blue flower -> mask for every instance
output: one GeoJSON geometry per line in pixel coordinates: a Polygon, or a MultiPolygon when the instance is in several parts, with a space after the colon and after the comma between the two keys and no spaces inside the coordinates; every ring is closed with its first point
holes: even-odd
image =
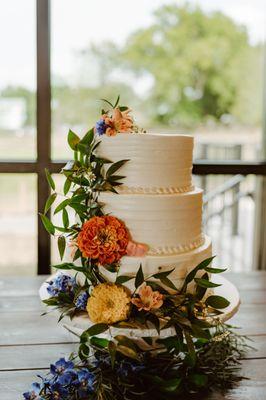
{"type": "Polygon", "coordinates": [[[59,291],[60,292],[73,294],[73,291],[76,285],[76,281],[74,277],[68,276],[70,275],[58,274],[55,279],[49,282],[48,283],[47,291],[50,295],[54,297],[58,296],[59,291]]]}
{"type": "Polygon", "coordinates": [[[69,385],[73,382],[76,377],[76,372],[73,370],[66,370],[66,371],[59,375],[58,378],[57,382],[62,385],[64,386],[69,385]]]}
{"type": "Polygon", "coordinates": [[[127,378],[133,374],[142,371],[145,367],[142,365],[137,364],[132,362],[126,361],[123,360],[120,364],[118,368],[117,367],[117,372],[121,377],[126,378],[127,378]]]}
{"type": "Polygon", "coordinates": [[[104,121],[105,120],[101,119],[97,121],[95,125],[96,133],[100,136],[104,134],[105,134],[107,127],[107,126],[104,121]]]}
{"type": "Polygon", "coordinates": [[[78,393],[80,398],[88,398],[85,396],[94,391],[94,384],[95,378],[93,374],[88,370],[87,369],[83,369],[77,372],[77,380],[75,383],[77,384],[78,388],[78,393]]]}
{"type": "Polygon", "coordinates": [[[69,393],[69,391],[59,383],[58,382],[53,384],[52,384],[50,388],[50,395],[52,395],[48,398],[51,400],[63,400],[64,397],[61,396],[67,396],[69,393]]]}
{"type": "Polygon", "coordinates": [[[55,364],[51,364],[50,367],[50,372],[55,376],[63,375],[66,371],[71,370],[74,368],[74,365],[72,361],[66,361],[65,358],[60,358],[55,364]]]}
{"type": "Polygon", "coordinates": [[[39,395],[42,388],[40,384],[36,382],[32,384],[30,388],[30,391],[28,392],[23,393],[24,399],[27,400],[40,400],[43,398],[39,396],[39,395]]]}
{"type": "Polygon", "coordinates": [[[89,296],[87,292],[83,292],[76,298],[75,303],[76,307],[81,310],[86,310],[87,303],[88,299],[89,296]]]}

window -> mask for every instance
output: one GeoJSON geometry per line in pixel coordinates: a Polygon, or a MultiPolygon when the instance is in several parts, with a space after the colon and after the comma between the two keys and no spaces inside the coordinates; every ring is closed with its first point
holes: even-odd
{"type": "MultiPolygon", "coordinates": [[[[35,0],[29,1],[23,9],[19,1],[12,0],[5,6],[1,18],[2,38],[10,37],[9,46],[1,45],[5,52],[3,80],[0,84],[0,177],[4,187],[0,218],[5,222],[13,211],[12,204],[6,205],[10,196],[21,198],[21,179],[29,189],[27,202],[21,200],[16,221],[8,222],[8,232],[1,228],[0,234],[12,238],[16,222],[24,220],[25,231],[18,239],[22,246],[27,231],[32,239],[36,236],[36,199],[41,212],[49,191],[43,170],[47,167],[56,174],[69,154],[64,143],[69,126],[81,134],[96,121],[101,104],[95,100],[102,98],[113,98],[120,93],[124,102],[132,106],[139,124],[150,131],[191,133],[195,136],[195,182],[205,190],[205,230],[213,237],[214,249],[220,254],[217,262],[228,263],[237,271],[259,266],[254,255],[260,253],[260,231],[263,188],[263,180],[256,175],[265,175],[263,119],[263,85],[265,74],[263,70],[265,11],[265,4],[260,0],[244,2],[237,0],[234,4],[191,0],[177,4],[161,0],[128,1],[126,7],[122,0],[100,0],[93,4],[85,0],[37,1],[37,36],[34,31],[35,19],[35,0]],[[7,23],[12,10],[16,10],[19,29],[14,32],[7,23]],[[249,228],[243,223],[243,216],[247,217],[249,228]],[[223,247],[219,236],[215,234],[222,231],[223,247]],[[35,77],[35,63],[37,67],[37,85],[35,77]],[[37,55],[34,50],[36,36],[37,55]]],[[[50,240],[38,220],[38,273],[49,273],[50,240]]],[[[25,261],[33,266],[36,262],[36,243],[31,242],[34,249],[25,261]]],[[[5,267],[11,259],[6,258],[5,267]]]]}

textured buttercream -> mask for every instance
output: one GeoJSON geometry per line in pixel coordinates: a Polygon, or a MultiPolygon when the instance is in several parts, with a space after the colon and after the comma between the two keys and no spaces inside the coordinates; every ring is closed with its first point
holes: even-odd
{"type": "Polygon", "coordinates": [[[115,136],[111,137],[104,135],[101,138],[101,143],[97,150],[99,156],[106,158],[114,162],[124,159],[130,160],[119,170],[119,175],[125,176],[123,182],[128,193],[136,193],[136,188],[141,188],[141,193],[146,193],[151,190],[154,193],[177,193],[185,191],[192,186],[192,175],[191,177],[192,165],[193,137],[189,136],[173,134],[155,134],[149,133],[145,134],[127,133],[120,133],[115,136]]]}
{"type": "Polygon", "coordinates": [[[102,191],[98,199],[104,204],[103,209],[104,213],[113,215],[122,220],[126,225],[133,240],[137,242],[147,244],[151,250],[152,254],[176,254],[194,248],[201,243],[202,233],[201,225],[202,221],[202,189],[196,189],[190,192],[175,194],[127,194],[119,195],[102,191]]]}

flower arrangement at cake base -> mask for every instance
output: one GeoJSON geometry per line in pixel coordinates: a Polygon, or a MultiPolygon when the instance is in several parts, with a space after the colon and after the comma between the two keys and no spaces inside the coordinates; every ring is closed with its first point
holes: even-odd
{"type": "Polygon", "coordinates": [[[80,344],[76,354],[72,354],[69,360],[61,359],[50,366],[50,373],[40,378],[23,397],[27,400],[77,400],[81,399],[104,400],[119,400],[180,398],[183,394],[189,394],[212,390],[223,390],[232,386],[241,379],[239,372],[239,361],[247,349],[245,338],[236,334],[232,328],[223,321],[238,309],[239,298],[236,290],[235,297],[227,297],[221,289],[223,280],[212,279],[226,270],[210,266],[214,257],[205,258],[195,266],[191,265],[181,287],[177,287],[171,277],[176,267],[171,266],[147,275],[140,264],[134,273],[120,274],[120,268],[123,257],[145,257],[149,248],[148,244],[135,241],[124,221],[116,216],[104,213],[104,205],[100,200],[100,192],[110,191],[117,195],[117,189],[122,183],[124,176],[116,174],[129,160],[121,160],[114,162],[99,156],[97,149],[100,145],[99,135],[137,134],[138,129],[134,123],[128,107],[119,105],[119,97],[113,106],[109,101],[110,110],[103,110],[101,118],[91,130],[81,139],[73,132],[69,131],[68,142],[75,156],[61,171],[64,176],[63,199],[54,208],[54,214],[62,214],[62,226],[57,226],[50,220],[48,211],[62,194],[56,191],[55,184],[50,173],[46,171],[47,178],[52,190],[41,216],[44,225],[48,232],[57,238],[59,253],[62,260],[67,246],[71,249],[71,261],[54,266],[59,271],[41,287],[41,296],[44,303],[60,312],[59,320],[66,318],[74,322],[79,319],[85,320],[86,328],[78,333],[80,344]],[[69,210],[75,211],[75,219],[71,224],[69,210]]]}

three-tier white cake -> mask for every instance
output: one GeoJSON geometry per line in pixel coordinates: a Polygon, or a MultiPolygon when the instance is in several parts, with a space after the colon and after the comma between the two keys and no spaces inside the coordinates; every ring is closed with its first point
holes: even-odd
{"type": "MultiPolygon", "coordinates": [[[[193,137],[175,134],[157,134],[149,133],[145,134],[123,133],[113,137],[103,136],[98,151],[99,155],[114,162],[124,159],[130,160],[119,170],[119,174],[125,176],[123,183],[118,190],[119,194],[108,192],[101,192],[100,199],[104,204],[104,212],[120,218],[126,225],[134,241],[148,245],[149,249],[145,257],[134,257],[124,256],[121,260],[120,275],[135,275],[141,263],[145,277],[170,268],[175,268],[169,277],[177,287],[181,286],[185,275],[201,261],[211,256],[212,251],[210,238],[205,235],[202,230],[202,190],[193,186],[192,173],[193,137]]],[[[104,272],[111,281],[113,273],[104,272]]]]}

